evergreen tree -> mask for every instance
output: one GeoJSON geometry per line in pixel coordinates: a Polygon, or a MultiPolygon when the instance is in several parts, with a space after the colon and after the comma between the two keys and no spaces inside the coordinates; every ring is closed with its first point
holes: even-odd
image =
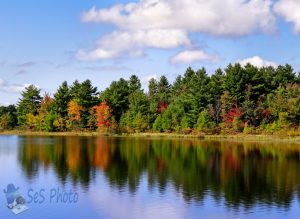
{"type": "Polygon", "coordinates": [[[22,97],[19,101],[17,105],[18,123],[20,126],[25,125],[26,121],[26,115],[30,113],[35,116],[38,112],[38,110],[40,106],[42,98],[40,95],[40,89],[39,89],[33,85],[29,85],[31,86],[26,87],[24,91],[21,93],[22,97]]]}
{"type": "Polygon", "coordinates": [[[189,126],[187,119],[187,115],[185,114],[183,104],[178,100],[170,104],[169,106],[162,115],[162,127],[163,131],[179,131],[183,129],[184,128],[188,128],[189,126]]]}
{"type": "Polygon", "coordinates": [[[179,97],[183,103],[187,117],[188,123],[190,127],[194,127],[197,121],[198,116],[200,111],[204,110],[208,104],[213,103],[213,98],[210,93],[210,78],[208,77],[204,68],[203,68],[195,72],[188,69],[183,80],[183,87],[185,87],[183,94],[179,97]]]}
{"type": "Polygon", "coordinates": [[[153,124],[153,130],[156,131],[161,132],[163,130],[162,127],[162,116],[161,115],[157,116],[157,117],[154,123],[153,124]]]}
{"type": "Polygon", "coordinates": [[[249,78],[250,76],[246,74],[244,68],[239,64],[232,65],[230,64],[225,70],[226,74],[224,80],[224,84],[223,86],[225,90],[229,91],[234,101],[238,103],[242,103],[244,100],[244,93],[246,89],[246,85],[249,84],[249,78]]]}
{"type": "Polygon", "coordinates": [[[168,81],[168,80],[165,76],[161,76],[157,86],[158,97],[160,102],[164,102],[164,103],[168,104],[170,100],[170,96],[171,86],[168,81]]]}
{"type": "Polygon", "coordinates": [[[86,80],[81,83],[81,84],[77,81],[74,82],[71,88],[71,91],[72,99],[76,101],[76,103],[80,105],[81,109],[80,125],[83,129],[86,126],[90,115],[90,112],[89,114],[91,108],[99,103],[99,98],[96,96],[98,95],[97,88],[92,86],[92,84],[90,80],[86,80]]]}
{"type": "Polygon", "coordinates": [[[205,132],[215,130],[219,131],[223,127],[225,131],[240,132],[244,129],[244,133],[255,133],[256,129],[260,131],[267,130],[270,134],[283,129],[297,130],[300,122],[300,75],[295,73],[290,65],[279,66],[275,68],[271,66],[258,68],[248,63],[244,66],[238,64],[230,65],[223,71],[219,68],[209,77],[204,68],[194,71],[190,66],[182,76],[178,76],[172,85],[165,76],[161,76],[159,80],[151,79],[148,85],[148,94],[143,91],[140,80],[136,75],[132,75],[128,80],[121,79],[113,82],[98,96],[97,88],[92,86],[90,79],[81,83],[76,80],[70,88],[66,81],[62,83],[54,95],[54,100],[48,94],[41,98],[39,89],[32,85],[24,90],[17,106],[0,107],[0,129],[9,129],[15,127],[18,123],[22,126],[27,125],[31,130],[61,131],[75,128],[96,129],[97,125],[117,131],[119,127],[125,132],[139,132],[151,129],[155,131],[172,131],[188,133],[193,129],[205,132]]]}
{"type": "Polygon", "coordinates": [[[291,65],[286,64],[285,66],[279,65],[276,70],[275,74],[275,78],[274,76],[272,82],[273,83],[275,88],[276,88],[279,86],[281,86],[286,85],[286,84],[295,82],[296,78],[296,75],[291,65]]]}
{"type": "Polygon", "coordinates": [[[54,112],[56,113],[63,118],[66,119],[68,114],[68,103],[69,103],[71,99],[71,95],[70,90],[66,81],[64,81],[60,86],[54,95],[54,99],[53,108],[54,112]]]}
{"type": "Polygon", "coordinates": [[[149,80],[148,90],[149,108],[149,122],[152,124],[155,120],[157,118],[158,112],[159,97],[158,96],[158,85],[157,81],[153,78],[149,80]]]}
{"type": "Polygon", "coordinates": [[[115,118],[117,122],[119,122],[122,114],[124,114],[128,109],[129,103],[128,98],[129,100],[129,86],[127,81],[122,78],[118,81],[113,81],[107,89],[100,94],[100,100],[102,101],[106,101],[109,106],[110,107],[115,118]]]}
{"type": "Polygon", "coordinates": [[[130,77],[129,83],[129,87],[131,92],[129,95],[129,106],[128,110],[123,118],[123,119],[122,123],[124,128],[128,130],[133,130],[136,132],[144,131],[148,126],[149,112],[149,100],[146,95],[141,88],[141,84],[139,79],[134,75],[130,77]]]}
{"type": "Polygon", "coordinates": [[[129,80],[129,92],[130,94],[135,92],[141,89],[141,83],[139,79],[136,75],[132,75],[129,80]]]}
{"type": "Polygon", "coordinates": [[[211,131],[215,126],[215,123],[214,123],[209,115],[207,110],[204,110],[200,112],[197,122],[197,124],[196,128],[198,131],[207,132],[211,131]]]}
{"type": "Polygon", "coordinates": [[[179,76],[177,76],[174,82],[172,87],[171,88],[171,98],[172,100],[176,97],[182,94],[183,90],[183,86],[182,77],[180,74],[179,76]]]}

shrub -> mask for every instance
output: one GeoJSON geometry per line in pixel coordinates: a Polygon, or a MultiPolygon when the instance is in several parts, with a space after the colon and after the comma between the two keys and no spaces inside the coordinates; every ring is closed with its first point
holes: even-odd
{"type": "Polygon", "coordinates": [[[155,120],[153,124],[153,130],[156,131],[161,132],[162,130],[162,119],[160,114],[155,120]]]}
{"type": "Polygon", "coordinates": [[[207,111],[208,110],[202,110],[204,111],[200,112],[197,122],[196,128],[198,131],[205,132],[209,132],[213,131],[213,130],[216,126],[214,122],[212,120],[207,111]]]}
{"type": "Polygon", "coordinates": [[[243,133],[246,134],[255,134],[255,128],[254,127],[249,125],[248,122],[246,122],[243,129],[243,133]]]}

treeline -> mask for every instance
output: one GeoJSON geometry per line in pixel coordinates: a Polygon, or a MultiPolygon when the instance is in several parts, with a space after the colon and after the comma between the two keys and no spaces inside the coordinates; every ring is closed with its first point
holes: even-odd
{"type": "Polygon", "coordinates": [[[108,88],[99,93],[89,79],[81,83],[76,80],[71,86],[64,81],[52,97],[48,94],[41,95],[40,89],[32,85],[28,87],[22,92],[22,96],[16,106],[0,107],[0,125],[2,129],[10,129],[17,128],[22,129],[50,131],[87,130],[99,130],[103,132],[128,133],[151,131],[155,132],[202,133],[234,133],[243,132],[247,134],[264,133],[283,133],[291,135],[300,135],[299,125],[300,121],[300,73],[296,74],[291,65],[258,68],[250,64],[243,67],[239,64],[229,65],[226,69],[217,69],[210,77],[204,68],[195,71],[189,68],[171,84],[165,76],[161,76],[159,80],[151,79],[148,85],[148,93],[143,92],[140,80],[136,75],[132,75],[128,81],[122,78],[117,81],[113,81],[108,88]]]}

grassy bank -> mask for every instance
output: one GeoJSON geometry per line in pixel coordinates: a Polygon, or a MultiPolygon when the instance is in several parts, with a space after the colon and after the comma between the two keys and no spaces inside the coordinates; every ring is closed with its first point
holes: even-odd
{"type": "Polygon", "coordinates": [[[105,134],[97,132],[80,131],[58,132],[30,131],[11,130],[5,131],[0,132],[0,135],[9,135],[32,136],[103,136],[126,137],[145,137],[150,138],[148,137],[159,138],[184,138],[214,140],[234,140],[245,141],[243,140],[250,141],[281,141],[296,142],[300,144],[300,137],[279,136],[275,135],[257,135],[245,134],[227,135],[223,134],[219,135],[186,134],[168,133],[145,133],[123,134],[105,134]]]}
{"type": "Polygon", "coordinates": [[[250,141],[281,141],[296,142],[300,144],[300,137],[279,136],[273,135],[259,135],[243,134],[227,135],[223,134],[217,135],[197,135],[187,134],[189,135],[170,133],[137,133],[133,134],[130,134],[125,136],[144,137],[157,137],[172,138],[176,137],[177,138],[195,138],[209,140],[234,140],[245,141],[243,140],[250,141]]]}
{"type": "Polygon", "coordinates": [[[11,135],[30,136],[98,136],[101,134],[97,132],[80,131],[76,131],[60,132],[53,132],[35,131],[28,131],[12,130],[8,130],[6,131],[2,131],[1,130],[0,135],[11,135]]]}

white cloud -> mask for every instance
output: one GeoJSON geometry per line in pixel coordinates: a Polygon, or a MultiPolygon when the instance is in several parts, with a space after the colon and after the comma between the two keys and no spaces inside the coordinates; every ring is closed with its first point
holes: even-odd
{"type": "Polygon", "coordinates": [[[16,84],[11,84],[4,80],[0,78],[0,91],[10,93],[18,93],[22,92],[25,88],[29,86],[31,84],[22,84],[24,85],[16,84]]]}
{"type": "Polygon", "coordinates": [[[157,80],[158,78],[157,74],[153,74],[151,75],[147,75],[143,77],[142,78],[141,80],[142,84],[147,85],[148,85],[148,82],[152,79],[153,79],[157,80]]]}
{"type": "Polygon", "coordinates": [[[300,12],[299,14],[300,8],[300,1],[298,0],[279,0],[274,6],[274,10],[277,14],[281,16],[288,22],[292,22],[294,25],[294,32],[296,33],[300,33],[300,12]]]}
{"type": "Polygon", "coordinates": [[[269,33],[274,32],[276,19],[271,10],[272,0],[190,0],[186,1],[182,0],[138,0],[140,1],[123,4],[117,4],[109,8],[102,8],[98,9],[94,7],[87,11],[82,13],[81,18],[82,22],[87,22],[106,23],[115,25],[118,29],[113,32],[102,37],[98,42],[94,49],[87,51],[82,49],[77,52],[76,57],[81,60],[89,61],[92,60],[111,59],[124,56],[140,56],[144,54],[144,48],[150,48],[167,49],[176,48],[183,46],[188,49],[192,44],[189,38],[189,33],[207,33],[218,36],[241,36],[259,32],[269,33]]]}
{"type": "Polygon", "coordinates": [[[171,57],[171,62],[172,64],[183,63],[192,63],[202,61],[214,61],[218,59],[217,56],[210,55],[201,50],[187,50],[179,53],[172,58],[171,57]]]}
{"type": "Polygon", "coordinates": [[[243,66],[244,66],[248,63],[249,63],[255,66],[260,68],[261,67],[266,67],[271,66],[276,67],[279,65],[276,63],[271,61],[265,60],[258,56],[252,56],[254,57],[247,58],[243,60],[238,60],[237,63],[239,63],[243,66]]]}
{"type": "Polygon", "coordinates": [[[117,26],[123,30],[133,30],[178,29],[190,32],[204,32],[216,35],[221,35],[238,36],[250,34],[257,31],[268,32],[274,31],[275,27],[275,17],[272,13],[271,8],[272,4],[272,0],[194,0],[185,1],[174,0],[141,0],[135,3],[118,4],[110,8],[105,8],[97,9],[94,7],[82,14],[81,18],[83,22],[109,23],[117,26]]]}
{"type": "Polygon", "coordinates": [[[179,46],[186,45],[186,46],[190,45],[190,41],[187,35],[184,31],[178,30],[141,30],[137,31],[115,31],[105,36],[98,40],[96,49],[87,52],[83,50],[79,50],[77,53],[77,57],[81,60],[95,60],[116,58],[121,56],[126,53],[130,56],[139,56],[143,55],[143,48],[147,47],[164,49],[175,48],[179,46]]]}

